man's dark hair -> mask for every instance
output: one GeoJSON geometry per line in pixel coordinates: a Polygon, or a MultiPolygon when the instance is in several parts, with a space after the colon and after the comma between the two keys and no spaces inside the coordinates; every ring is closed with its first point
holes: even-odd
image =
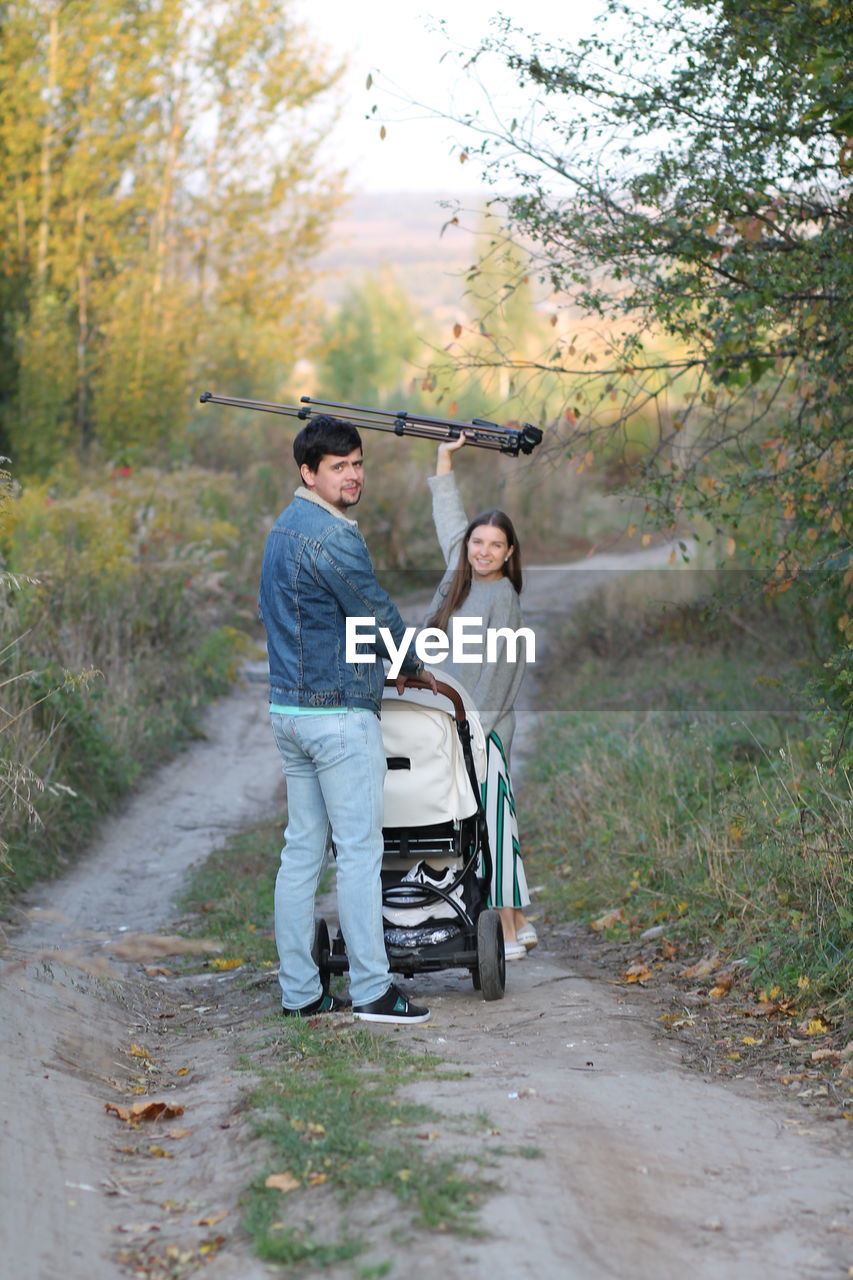
{"type": "Polygon", "coordinates": [[[345,457],[355,450],[363,448],[360,434],[355,427],[330,415],[319,415],[309,420],[296,436],[293,443],[293,453],[298,468],[307,465],[312,472],[316,472],[323,456],[330,455],[345,457]]]}

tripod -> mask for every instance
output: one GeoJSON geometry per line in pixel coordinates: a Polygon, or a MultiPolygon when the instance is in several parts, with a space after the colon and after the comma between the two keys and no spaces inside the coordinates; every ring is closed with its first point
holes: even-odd
{"type": "Polygon", "coordinates": [[[530,424],[524,424],[518,429],[475,418],[470,423],[412,413],[402,410],[396,412],[319,400],[303,396],[298,406],[216,395],[207,391],[200,395],[200,403],[211,403],[284,415],[306,420],[317,414],[329,414],[356,427],[392,432],[399,436],[407,435],[438,440],[455,440],[464,432],[468,443],[474,446],[494,450],[515,457],[522,453],[528,456],[542,440],[542,430],[530,424]]]}

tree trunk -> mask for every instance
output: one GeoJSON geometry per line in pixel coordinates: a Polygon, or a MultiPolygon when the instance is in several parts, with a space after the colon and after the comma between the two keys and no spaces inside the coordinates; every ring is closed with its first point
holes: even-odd
{"type": "Polygon", "coordinates": [[[52,198],[51,181],[52,160],[55,136],[54,119],[58,78],[59,30],[59,15],[60,7],[57,3],[50,12],[47,69],[46,116],[42,137],[40,163],[40,179],[41,187],[40,216],[37,246],[36,277],[38,292],[43,293],[47,281],[51,203],[52,198]]]}
{"type": "Polygon", "coordinates": [[[77,279],[78,291],[77,314],[77,383],[76,414],[79,442],[84,455],[92,443],[92,426],[89,414],[89,396],[87,363],[89,332],[88,309],[88,294],[89,282],[85,239],[86,205],[81,203],[77,216],[78,250],[77,279]]]}
{"type": "Polygon", "coordinates": [[[171,123],[156,212],[152,222],[149,240],[149,251],[152,261],[151,285],[144,290],[136,364],[136,383],[141,389],[145,375],[145,365],[150,328],[156,317],[156,310],[162,287],[167,258],[168,228],[174,185],[174,178],[180,150],[179,146],[183,132],[182,113],[185,86],[182,81],[174,90],[171,123]]]}

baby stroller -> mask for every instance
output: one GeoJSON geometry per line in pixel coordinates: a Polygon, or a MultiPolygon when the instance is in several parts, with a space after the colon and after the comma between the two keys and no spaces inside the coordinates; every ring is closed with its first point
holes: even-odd
{"type": "MultiPolygon", "coordinates": [[[[474,988],[488,1001],[502,998],[506,986],[503,930],[498,912],[487,906],[491,861],[479,783],[485,777],[485,742],[476,712],[462,687],[448,677],[439,681],[437,697],[427,686],[406,687],[400,696],[392,682],[386,682],[381,721],[387,761],[382,878],[384,933],[390,971],[405,975],[465,967],[470,971],[474,988]]],[[[325,992],[332,974],[348,970],[345,941],[339,930],[331,946],[327,922],[320,916],[315,921],[313,954],[325,992]]]]}

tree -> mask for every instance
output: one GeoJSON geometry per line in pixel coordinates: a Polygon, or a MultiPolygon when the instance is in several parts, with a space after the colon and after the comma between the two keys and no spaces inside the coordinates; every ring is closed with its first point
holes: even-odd
{"type": "Polygon", "coordinates": [[[510,368],[519,359],[535,359],[541,352],[547,325],[536,309],[526,257],[501,225],[495,214],[487,209],[481,213],[478,234],[480,248],[475,266],[469,271],[464,303],[468,312],[468,323],[454,325],[454,343],[450,348],[453,364],[443,360],[435,365],[439,385],[445,384],[458,395],[466,390],[476,395],[480,408],[472,410],[475,415],[481,411],[484,403],[520,411],[513,403],[514,386],[510,368]],[[462,388],[453,373],[462,366],[475,372],[475,387],[462,388]]]}
{"type": "Polygon", "coordinates": [[[313,113],[336,79],[283,4],[272,10],[260,0],[230,0],[204,11],[184,0],[11,0],[3,6],[0,32],[0,290],[8,308],[0,343],[8,360],[0,386],[3,440],[19,469],[42,470],[71,450],[163,447],[181,431],[200,376],[218,372],[231,386],[247,383],[273,389],[293,360],[306,324],[308,266],[338,201],[338,177],[319,172],[316,155],[326,124],[313,113]]]}
{"type": "Polygon", "coordinates": [[[851,204],[848,180],[853,164],[853,93],[847,73],[853,11],[831,0],[668,0],[651,14],[613,0],[597,34],[571,48],[528,37],[503,19],[473,61],[497,58],[513,71],[532,100],[529,113],[494,129],[469,116],[469,156],[479,155],[491,179],[517,191],[502,203],[509,228],[530,247],[531,268],[559,295],[566,310],[608,326],[607,360],[578,361],[572,332],[557,333],[546,361],[514,360],[516,376],[557,372],[564,380],[564,445],[585,455],[603,446],[603,437],[650,406],[656,408],[660,433],[642,474],[647,500],[670,522],[700,514],[747,551],[779,590],[807,571],[830,570],[841,631],[850,627],[850,477],[853,472],[850,439],[851,204]]]}
{"type": "Polygon", "coordinates": [[[323,395],[345,402],[381,406],[397,396],[406,395],[406,405],[411,399],[406,390],[406,384],[412,373],[411,365],[419,349],[421,342],[409,300],[389,270],[385,270],[349,287],[337,309],[323,325],[317,368],[317,381],[323,395]]]}

